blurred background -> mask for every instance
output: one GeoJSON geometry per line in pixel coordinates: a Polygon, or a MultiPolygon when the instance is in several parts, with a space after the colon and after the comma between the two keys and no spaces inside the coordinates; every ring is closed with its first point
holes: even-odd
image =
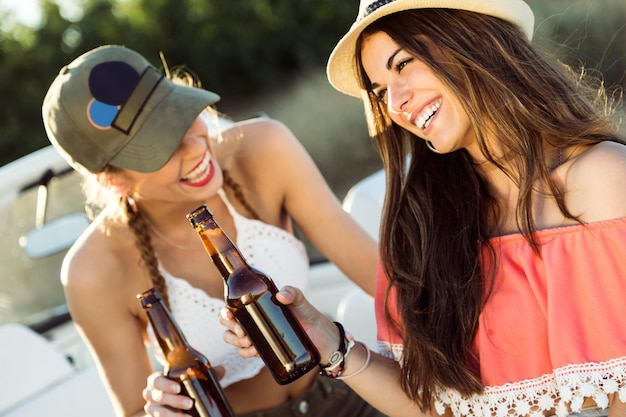
{"type": "MultiPolygon", "coordinates": [[[[352,23],[357,12],[358,0],[0,0],[0,167],[49,144],[42,125],[40,110],[44,94],[61,67],[88,50],[103,44],[123,44],[141,53],[158,68],[163,67],[158,54],[163,53],[169,67],[182,64],[196,72],[205,88],[218,92],[222,97],[217,109],[238,120],[262,112],[281,121],[292,129],[316,162],[339,199],[359,180],[382,167],[368,134],[360,101],[335,91],[326,81],[325,66],[330,51],[352,23]]],[[[626,86],[626,0],[528,0],[536,14],[536,43],[577,68],[584,67],[604,80],[606,86],[617,94],[626,86]]],[[[42,259],[30,259],[18,244],[22,236],[34,227],[39,205],[40,187],[32,187],[10,196],[0,195],[0,296],[0,323],[13,322],[28,323],[41,331],[40,323],[53,322],[68,315],[58,276],[64,251],[42,259]]],[[[50,182],[47,187],[49,219],[56,219],[83,208],[76,174],[67,174],[50,182]]],[[[322,261],[321,257],[305,239],[312,262],[322,261]]]]}
{"type": "MultiPolygon", "coordinates": [[[[108,43],[123,44],[143,54],[157,67],[162,67],[158,54],[162,51],[169,66],[185,65],[198,75],[205,88],[218,92],[222,97],[217,109],[235,118],[244,118],[261,111],[285,123],[292,129],[312,155],[340,199],[357,179],[380,168],[380,163],[368,135],[360,101],[334,91],[325,80],[325,62],[332,48],[354,20],[358,6],[358,0],[5,0],[0,1],[0,166],[48,144],[41,121],[40,108],[45,91],[62,66],[89,49],[108,43]]],[[[565,62],[578,67],[584,66],[604,78],[607,87],[614,89],[626,86],[626,0],[528,0],[536,15],[536,43],[559,54],[565,62]]]]}
{"type": "MultiPolygon", "coordinates": [[[[359,0],[0,0],[0,181],[0,325],[19,323],[46,337],[57,354],[71,362],[75,373],[49,384],[50,390],[40,390],[35,382],[50,375],[51,363],[48,349],[33,355],[29,344],[16,337],[4,337],[0,356],[8,363],[19,363],[20,372],[5,372],[0,381],[0,417],[9,400],[10,416],[59,415],[90,415],[108,410],[108,400],[102,390],[100,402],[92,402],[99,385],[90,356],[72,324],[59,276],[65,249],[40,257],[28,255],[26,246],[32,233],[56,229],[43,227],[85,212],[78,174],[70,170],[58,172],[50,179],[46,170],[41,179],[20,187],[6,185],[29,174],[38,175],[48,166],[35,158],[49,150],[41,118],[41,104],[46,91],[62,66],[85,52],[103,44],[123,44],[141,53],[158,68],[163,68],[158,54],[162,52],[169,67],[183,65],[195,72],[205,87],[223,96],[216,108],[237,120],[262,112],[287,124],[308,150],[339,199],[343,199],[351,185],[382,167],[367,130],[361,102],[332,89],[326,79],[325,64],[332,48],[355,20],[359,0]],[[28,365],[37,372],[24,372],[24,363],[16,351],[30,355],[28,365]],[[75,409],[73,414],[59,411],[61,405],[75,409]],[[28,396],[6,395],[23,389],[28,396]]],[[[626,84],[626,0],[527,0],[536,13],[536,43],[576,68],[584,68],[601,78],[618,98],[626,84]]],[[[313,284],[318,286],[318,299],[338,300],[349,292],[331,269],[324,268],[323,259],[304,238],[312,263],[319,263],[328,275],[311,276],[313,284]]],[[[54,244],[68,235],[64,231],[46,239],[54,244]]],[[[373,320],[359,315],[358,322],[366,325],[373,320]]]]}

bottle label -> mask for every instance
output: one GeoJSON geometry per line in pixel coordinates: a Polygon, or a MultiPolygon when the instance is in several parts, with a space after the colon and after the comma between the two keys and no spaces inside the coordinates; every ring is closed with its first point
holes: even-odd
{"type": "Polygon", "coordinates": [[[233,312],[249,336],[253,344],[279,384],[286,384],[305,374],[319,363],[318,353],[307,350],[306,343],[308,339],[305,333],[297,334],[301,328],[286,306],[284,306],[275,300],[271,292],[267,291],[258,295],[248,295],[240,298],[237,308],[233,308],[233,312]]]}
{"type": "MultiPolygon", "coordinates": [[[[194,378],[190,378],[182,381],[183,389],[189,397],[194,401],[194,405],[193,409],[198,417],[234,417],[235,415],[223,396],[223,395],[215,385],[218,381],[210,381],[194,378]],[[219,399],[216,402],[215,398],[219,399]]],[[[181,393],[185,396],[185,392],[181,393]]]]}

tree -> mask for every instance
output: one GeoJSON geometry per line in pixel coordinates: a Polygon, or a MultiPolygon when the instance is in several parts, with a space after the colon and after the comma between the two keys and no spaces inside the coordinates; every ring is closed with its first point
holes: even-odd
{"type": "Polygon", "coordinates": [[[0,69],[0,94],[3,98],[5,111],[0,115],[0,165],[48,144],[40,117],[40,107],[45,92],[60,68],[82,53],[102,44],[123,44],[143,54],[156,66],[160,68],[159,52],[163,52],[169,66],[183,64],[197,73],[206,88],[219,92],[223,97],[220,107],[224,109],[233,108],[243,96],[253,96],[280,86],[284,80],[309,69],[323,66],[334,43],[350,25],[355,12],[353,3],[333,0],[302,1],[284,0],[83,0],[83,16],[73,23],[62,17],[54,0],[43,0],[42,6],[45,19],[41,27],[34,29],[19,27],[1,38],[0,69]]]}
{"type": "MultiPolygon", "coordinates": [[[[309,71],[322,71],[331,49],[350,26],[356,14],[357,1],[319,0],[82,0],[83,14],[73,22],[63,17],[55,0],[41,0],[45,18],[41,27],[35,29],[18,26],[0,34],[0,94],[3,104],[0,114],[0,166],[48,144],[41,120],[40,109],[44,94],[61,67],[86,51],[103,44],[123,44],[143,54],[156,66],[160,68],[159,52],[163,52],[169,66],[184,64],[199,76],[205,88],[218,92],[222,97],[219,109],[232,113],[241,101],[282,89],[292,78],[309,71]]],[[[544,38],[565,42],[573,53],[563,56],[576,66],[583,61],[586,67],[600,69],[608,85],[625,87],[624,62],[626,55],[626,34],[623,18],[626,13],[626,3],[621,0],[586,1],[576,0],[527,0],[537,12],[538,31],[544,38]]]]}

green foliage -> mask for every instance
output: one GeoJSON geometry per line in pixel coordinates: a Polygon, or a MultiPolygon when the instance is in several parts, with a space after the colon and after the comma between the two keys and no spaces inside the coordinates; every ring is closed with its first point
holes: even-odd
{"type": "MultiPolygon", "coordinates": [[[[82,53],[102,44],[123,44],[140,52],[160,68],[159,52],[163,52],[169,66],[184,64],[198,74],[205,88],[218,92],[222,97],[219,109],[234,114],[246,103],[259,96],[271,96],[297,81],[300,74],[321,73],[331,49],[351,24],[357,12],[358,0],[81,0],[83,14],[72,21],[62,16],[55,0],[42,0],[44,19],[40,28],[13,26],[0,33],[0,95],[2,102],[0,117],[0,165],[48,144],[40,117],[40,106],[46,90],[61,67],[82,53]]],[[[623,18],[626,14],[626,3],[622,0],[528,0],[537,13],[537,32],[541,39],[565,43],[568,48],[559,50],[572,63],[600,69],[609,85],[625,86],[626,32],[623,18]]],[[[306,104],[302,111],[311,113],[314,106],[328,107],[328,100],[320,98],[306,104]]],[[[343,108],[338,108],[333,114],[342,114],[343,108]]],[[[309,120],[312,125],[320,120],[309,120]]]]}
{"type": "Polygon", "coordinates": [[[160,68],[159,52],[163,52],[169,66],[185,65],[197,73],[205,88],[217,91],[223,98],[220,109],[234,109],[236,101],[281,87],[284,81],[299,73],[322,66],[335,42],[349,26],[356,12],[354,4],[332,0],[301,1],[276,0],[83,0],[83,17],[73,22],[64,18],[54,0],[42,0],[45,19],[40,28],[14,27],[0,38],[0,94],[4,108],[0,116],[0,165],[48,144],[40,117],[40,106],[47,88],[61,67],[86,51],[102,44],[123,44],[143,54],[156,66],[160,68]]]}
{"type": "Polygon", "coordinates": [[[611,89],[618,87],[623,89],[626,85],[626,3],[622,0],[549,0],[528,0],[537,16],[535,40],[554,53],[563,61],[575,68],[583,68],[596,74],[603,79],[607,87],[611,89]]]}
{"type": "Polygon", "coordinates": [[[56,51],[57,47],[51,48],[50,28],[56,23],[54,13],[59,10],[49,7],[51,14],[49,18],[50,25],[44,26],[41,30],[35,31],[22,27],[15,27],[13,34],[18,32],[19,36],[1,36],[0,41],[0,96],[2,100],[2,112],[0,112],[0,164],[8,162],[44,145],[46,140],[41,121],[40,109],[43,95],[52,79],[64,63],[64,58],[56,51]]]}

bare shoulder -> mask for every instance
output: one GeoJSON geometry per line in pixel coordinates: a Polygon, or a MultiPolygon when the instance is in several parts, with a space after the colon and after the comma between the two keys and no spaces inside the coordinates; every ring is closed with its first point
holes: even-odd
{"type": "Polygon", "coordinates": [[[261,189],[265,189],[273,184],[279,186],[278,182],[282,181],[287,173],[307,163],[308,154],[300,142],[286,125],[279,121],[265,117],[237,122],[223,133],[223,139],[218,152],[218,157],[223,168],[242,175],[258,185],[261,189]]]}
{"type": "Polygon", "coordinates": [[[233,126],[233,128],[241,128],[245,129],[249,131],[254,131],[260,133],[271,133],[269,134],[284,133],[290,132],[289,131],[285,124],[275,119],[268,117],[257,117],[259,118],[247,119],[242,121],[236,122],[233,126]]]}
{"type": "Polygon", "coordinates": [[[224,145],[229,146],[231,152],[244,153],[275,151],[280,149],[287,144],[292,143],[296,140],[294,135],[282,122],[266,117],[263,117],[237,122],[222,132],[224,145]]]}
{"type": "Polygon", "coordinates": [[[615,142],[605,141],[592,146],[579,154],[574,158],[568,171],[568,180],[572,180],[578,183],[600,185],[605,182],[609,184],[626,184],[626,145],[615,142]]]}
{"type": "Polygon", "coordinates": [[[595,145],[575,156],[568,166],[565,181],[566,198],[573,212],[581,215],[583,221],[590,222],[613,219],[626,216],[626,145],[614,142],[605,141],[595,145]]]}
{"type": "Polygon", "coordinates": [[[111,235],[102,229],[102,220],[99,218],[94,221],[69,250],[63,262],[61,273],[61,279],[70,302],[76,298],[91,297],[91,295],[104,296],[117,293],[125,287],[129,281],[129,276],[132,272],[130,258],[136,256],[136,250],[132,247],[134,240],[119,236],[111,235]]]}

